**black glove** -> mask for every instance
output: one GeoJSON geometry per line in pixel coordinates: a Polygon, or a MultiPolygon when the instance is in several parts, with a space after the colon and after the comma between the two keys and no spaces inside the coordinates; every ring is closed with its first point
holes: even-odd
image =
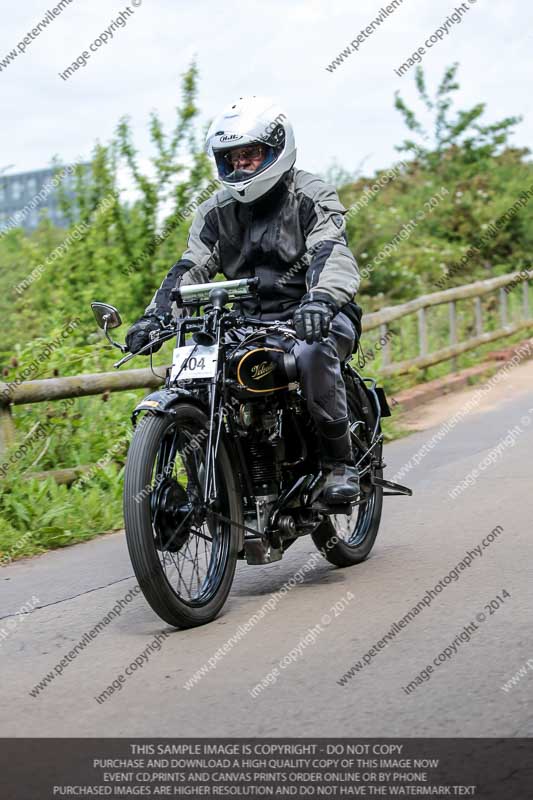
{"type": "Polygon", "coordinates": [[[296,335],[299,339],[304,340],[309,344],[315,342],[319,342],[328,335],[331,321],[337,312],[337,306],[332,299],[328,299],[326,295],[318,295],[308,294],[303,297],[300,305],[293,314],[293,322],[296,335]]]}
{"type": "MultiPolygon", "coordinates": [[[[151,341],[150,334],[155,331],[160,332],[164,325],[163,319],[150,315],[140,317],[131,327],[125,336],[126,345],[131,353],[136,353],[151,341]]],[[[146,351],[145,355],[149,355],[152,352],[157,352],[161,347],[163,343],[161,342],[154,345],[154,347],[146,351]]]]}

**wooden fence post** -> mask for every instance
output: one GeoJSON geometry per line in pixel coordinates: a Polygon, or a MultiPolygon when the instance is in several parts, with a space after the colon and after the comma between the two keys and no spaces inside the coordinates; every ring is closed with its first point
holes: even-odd
{"type": "Polygon", "coordinates": [[[427,356],[428,350],[427,335],[426,314],[426,307],[421,307],[418,312],[418,324],[419,346],[419,353],[421,357],[427,356]]]}
{"type": "Polygon", "coordinates": [[[475,310],[476,328],[476,332],[477,336],[481,336],[483,333],[483,315],[482,302],[481,297],[475,297],[475,310]]]}
{"type": "Polygon", "coordinates": [[[500,307],[501,321],[502,329],[506,327],[508,323],[508,310],[507,293],[504,287],[502,287],[499,292],[500,298],[500,307]]]}
{"type": "Polygon", "coordinates": [[[382,349],[383,355],[382,362],[383,366],[388,366],[391,362],[391,354],[390,343],[388,335],[388,326],[386,323],[380,326],[380,334],[383,341],[382,349]]]}
{"type": "Polygon", "coordinates": [[[10,404],[0,398],[0,456],[3,456],[5,452],[15,439],[15,427],[12,417],[10,404]]]}
{"type": "MultiPolygon", "coordinates": [[[[456,301],[451,301],[449,304],[449,315],[450,337],[450,346],[455,346],[457,343],[457,328],[456,305],[456,301]]],[[[452,362],[452,371],[457,373],[458,367],[458,362],[457,357],[453,357],[452,362]]]]}

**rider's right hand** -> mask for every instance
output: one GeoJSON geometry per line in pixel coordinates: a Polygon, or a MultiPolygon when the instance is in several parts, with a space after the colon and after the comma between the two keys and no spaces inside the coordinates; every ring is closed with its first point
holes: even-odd
{"type": "MultiPolygon", "coordinates": [[[[155,332],[160,332],[163,327],[163,321],[155,316],[147,315],[141,317],[131,326],[126,335],[125,339],[126,345],[131,353],[135,354],[151,341],[150,333],[155,332]]],[[[149,355],[150,352],[156,352],[163,346],[161,342],[155,344],[151,349],[146,351],[145,355],[149,355]]]]}

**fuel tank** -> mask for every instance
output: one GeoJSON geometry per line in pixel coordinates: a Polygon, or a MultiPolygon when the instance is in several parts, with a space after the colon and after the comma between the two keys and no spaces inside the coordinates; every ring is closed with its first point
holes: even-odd
{"type": "Polygon", "coordinates": [[[251,343],[236,350],[229,361],[229,377],[237,382],[244,392],[253,395],[270,393],[287,389],[291,381],[295,380],[295,372],[294,357],[280,348],[265,346],[258,346],[251,343]]]}

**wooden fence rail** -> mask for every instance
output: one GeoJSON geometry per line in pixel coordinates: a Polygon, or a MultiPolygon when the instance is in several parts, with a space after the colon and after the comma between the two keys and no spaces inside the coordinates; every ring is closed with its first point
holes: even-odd
{"type": "MultiPolygon", "coordinates": [[[[454,359],[459,355],[482,345],[533,327],[529,301],[529,281],[533,276],[533,270],[524,270],[520,273],[514,273],[422,296],[403,304],[386,308],[363,316],[363,332],[378,329],[385,343],[383,351],[383,365],[378,374],[384,376],[404,374],[414,368],[423,368],[442,362],[454,359]],[[387,337],[390,323],[404,318],[412,314],[418,314],[418,343],[419,355],[413,358],[394,363],[392,359],[392,349],[387,337]],[[434,352],[428,350],[428,309],[443,304],[449,304],[449,345],[434,352]],[[474,299],[474,320],[476,335],[462,342],[458,341],[456,314],[458,301],[474,299]],[[501,327],[493,331],[484,331],[481,298],[490,293],[498,291],[501,327]],[[522,284],[523,298],[521,320],[509,321],[507,287],[522,284]]],[[[121,391],[159,386],[164,381],[153,374],[149,368],[117,372],[80,375],[22,382],[0,383],[0,452],[13,442],[15,433],[11,416],[11,405],[18,405],[95,395],[108,391],[121,391]]]]}
{"type": "Polygon", "coordinates": [[[422,296],[403,304],[386,308],[363,317],[363,332],[379,328],[382,339],[386,340],[390,323],[416,313],[418,317],[418,337],[419,353],[417,357],[391,364],[390,342],[387,347],[379,374],[385,376],[405,374],[414,368],[423,368],[456,358],[459,355],[482,345],[533,327],[529,301],[529,281],[533,276],[533,270],[524,270],[520,273],[514,273],[422,296]],[[427,309],[448,303],[449,309],[449,345],[434,352],[428,351],[428,320],[427,309]],[[457,323],[457,302],[474,298],[474,319],[476,335],[462,342],[458,342],[457,323]],[[481,298],[489,293],[498,291],[501,327],[493,331],[484,331],[482,303],[481,298]],[[522,284],[522,319],[510,322],[508,311],[508,292],[505,287],[513,285],[522,284]]]}

